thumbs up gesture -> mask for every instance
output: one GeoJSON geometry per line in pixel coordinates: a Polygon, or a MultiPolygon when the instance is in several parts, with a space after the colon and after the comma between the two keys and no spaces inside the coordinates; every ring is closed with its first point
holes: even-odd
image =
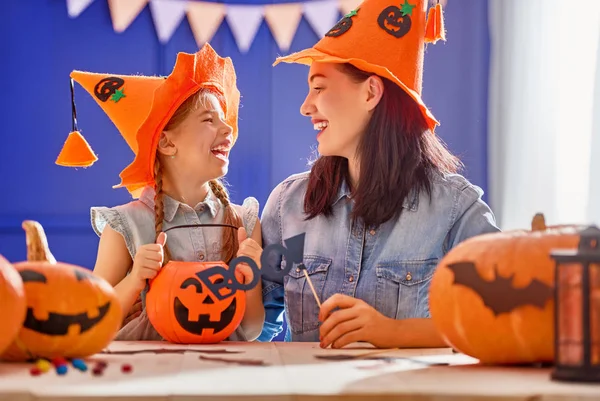
{"type": "Polygon", "coordinates": [[[161,232],[157,238],[156,242],[153,244],[147,244],[139,247],[136,252],[131,273],[137,280],[143,281],[154,278],[162,266],[164,259],[164,247],[166,243],[167,237],[166,233],[161,232]]]}
{"type": "MultiPolygon", "coordinates": [[[[262,252],[262,247],[254,240],[248,237],[247,233],[243,226],[238,229],[238,236],[239,248],[237,253],[237,257],[246,256],[254,260],[258,267],[261,268],[260,259],[262,252]]],[[[244,284],[251,283],[254,277],[252,269],[247,264],[243,263],[237,265],[236,271],[240,272],[244,277],[244,284]]]]}

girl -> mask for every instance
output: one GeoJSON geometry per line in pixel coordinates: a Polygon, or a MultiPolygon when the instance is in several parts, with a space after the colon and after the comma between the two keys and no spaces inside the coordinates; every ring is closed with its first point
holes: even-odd
{"type": "MultiPolygon", "coordinates": [[[[311,120],[317,133],[319,157],[308,172],[291,176],[276,187],[269,197],[262,216],[264,246],[280,242],[302,232],[306,233],[303,263],[320,301],[315,298],[301,268],[293,268],[282,282],[263,281],[265,307],[267,315],[261,340],[270,341],[281,329],[281,315],[285,309],[288,328],[284,338],[289,341],[319,341],[322,347],[342,347],[353,342],[366,341],[377,347],[445,347],[429,318],[428,301],[429,283],[439,261],[452,247],[469,237],[498,230],[493,213],[481,199],[482,191],[456,172],[461,163],[443,145],[433,131],[437,123],[420,98],[422,62],[424,50],[426,0],[364,0],[359,9],[347,14],[315,47],[277,60],[311,65],[308,77],[309,92],[299,111],[311,120]]],[[[427,39],[433,41],[443,36],[430,25],[427,39]]],[[[429,19],[442,18],[439,4],[429,19]]]]}
{"type": "MultiPolygon", "coordinates": [[[[230,58],[223,59],[207,44],[195,55],[180,53],[172,74],[165,78],[108,76],[102,79],[113,83],[104,88],[97,77],[94,94],[106,92],[121,93],[118,100],[107,106],[101,98],[99,102],[118,126],[123,119],[136,128],[135,160],[121,174],[122,183],[116,187],[125,187],[135,196],[141,192],[138,200],[112,208],[96,207],[91,208],[92,225],[100,240],[94,273],[102,277],[114,286],[124,311],[131,311],[116,340],[162,340],[150,323],[144,307],[147,280],[152,279],[168,260],[197,261],[229,261],[236,256],[249,256],[259,264],[261,249],[260,224],[258,220],[258,201],[247,197],[241,206],[232,204],[220,179],[228,172],[229,155],[237,136],[237,117],[239,93],[235,85],[235,74],[230,58]],[[183,227],[164,233],[169,227],[202,223],[221,223],[240,227],[238,231],[225,227],[183,227]],[[131,307],[141,292],[141,313],[131,307]],[[138,114],[141,124],[132,124],[138,114]],[[108,112],[120,104],[121,110],[108,112]]],[[[245,315],[239,329],[228,339],[253,341],[260,333],[264,319],[261,290],[260,285],[248,291],[245,315]]],[[[244,283],[252,281],[252,271],[246,264],[237,267],[244,277],[244,283]]],[[[128,139],[128,125],[121,123],[120,132],[128,139]]],[[[73,73],[73,77],[83,83],[82,73],[73,73]]]]}

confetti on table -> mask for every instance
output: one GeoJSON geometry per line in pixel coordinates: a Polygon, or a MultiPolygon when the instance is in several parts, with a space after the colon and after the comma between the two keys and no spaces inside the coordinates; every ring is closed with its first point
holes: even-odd
{"type": "Polygon", "coordinates": [[[88,368],[87,367],[86,363],[81,359],[72,359],[71,362],[72,366],[77,369],[83,372],[87,371],[88,368]]]}
{"type": "Polygon", "coordinates": [[[126,355],[131,355],[141,353],[168,354],[182,354],[187,352],[194,353],[221,354],[237,353],[241,353],[244,351],[236,351],[224,349],[198,349],[176,348],[162,348],[158,349],[143,349],[137,350],[117,351],[105,350],[100,352],[105,354],[126,355]]]}
{"type": "Polygon", "coordinates": [[[262,360],[250,359],[233,359],[214,357],[210,357],[202,355],[198,358],[204,360],[223,362],[242,365],[255,366],[263,366],[268,364],[262,360]]]}
{"type": "Polygon", "coordinates": [[[40,359],[36,361],[36,366],[41,372],[45,373],[49,371],[51,369],[52,365],[49,360],[44,359],[40,359]]]}

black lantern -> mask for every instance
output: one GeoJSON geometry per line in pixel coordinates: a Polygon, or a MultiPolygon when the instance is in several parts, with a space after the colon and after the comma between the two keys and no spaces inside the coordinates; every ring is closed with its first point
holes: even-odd
{"type": "Polygon", "coordinates": [[[551,257],[556,261],[555,276],[555,305],[554,310],[555,328],[554,332],[555,368],[551,375],[552,380],[565,381],[592,382],[600,382],[600,229],[595,226],[591,226],[580,232],[580,242],[577,250],[563,250],[552,252],[551,257]]]}

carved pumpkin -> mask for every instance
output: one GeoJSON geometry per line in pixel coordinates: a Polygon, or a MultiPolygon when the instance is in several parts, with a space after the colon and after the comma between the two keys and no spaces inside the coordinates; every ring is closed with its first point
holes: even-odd
{"type": "Polygon", "coordinates": [[[546,226],[542,215],[535,215],[532,224],[532,231],[516,230],[480,235],[469,239],[457,245],[441,260],[432,279],[429,296],[430,313],[433,321],[446,343],[458,351],[478,359],[485,364],[524,364],[554,361],[554,277],[555,263],[550,256],[551,251],[557,248],[576,248],[579,241],[578,231],[584,227],[574,225],[546,226]]]}
{"type": "Polygon", "coordinates": [[[412,22],[410,15],[403,12],[402,9],[396,6],[389,6],[381,12],[377,20],[379,27],[389,34],[397,38],[401,38],[411,30],[412,22]]]}
{"type": "MultiPolygon", "coordinates": [[[[175,343],[217,343],[224,340],[235,331],[241,322],[245,313],[246,299],[244,291],[237,291],[231,296],[232,290],[227,284],[235,280],[226,264],[222,262],[191,262],[169,261],[151,282],[146,297],[146,312],[151,323],[156,330],[165,340],[175,343]],[[219,291],[213,292],[207,282],[217,285],[219,291]]],[[[242,274],[236,273],[238,282],[243,282],[242,274]]]]}
{"type": "Polygon", "coordinates": [[[5,258],[0,255],[0,302],[2,314],[2,323],[0,326],[0,354],[12,343],[20,329],[25,318],[26,310],[25,294],[22,280],[19,274],[9,262],[5,258]]]}
{"type": "Polygon", "coordinates": [[[24,221],[23,226],[26,232],[28,261],[13,264],[23,280],[26,299],[26,318],[17,337],[0,359],[12,361],[24,361],[37,358],[80,358],[89,356],[99,352],[110,343],[121,326],[122,314],[120,303],[112,286],[102,278],[95,276],[87,269],[66,263],[57,262],[48,249],[46,237],[41,225],[33,221],[24,221]]]}

